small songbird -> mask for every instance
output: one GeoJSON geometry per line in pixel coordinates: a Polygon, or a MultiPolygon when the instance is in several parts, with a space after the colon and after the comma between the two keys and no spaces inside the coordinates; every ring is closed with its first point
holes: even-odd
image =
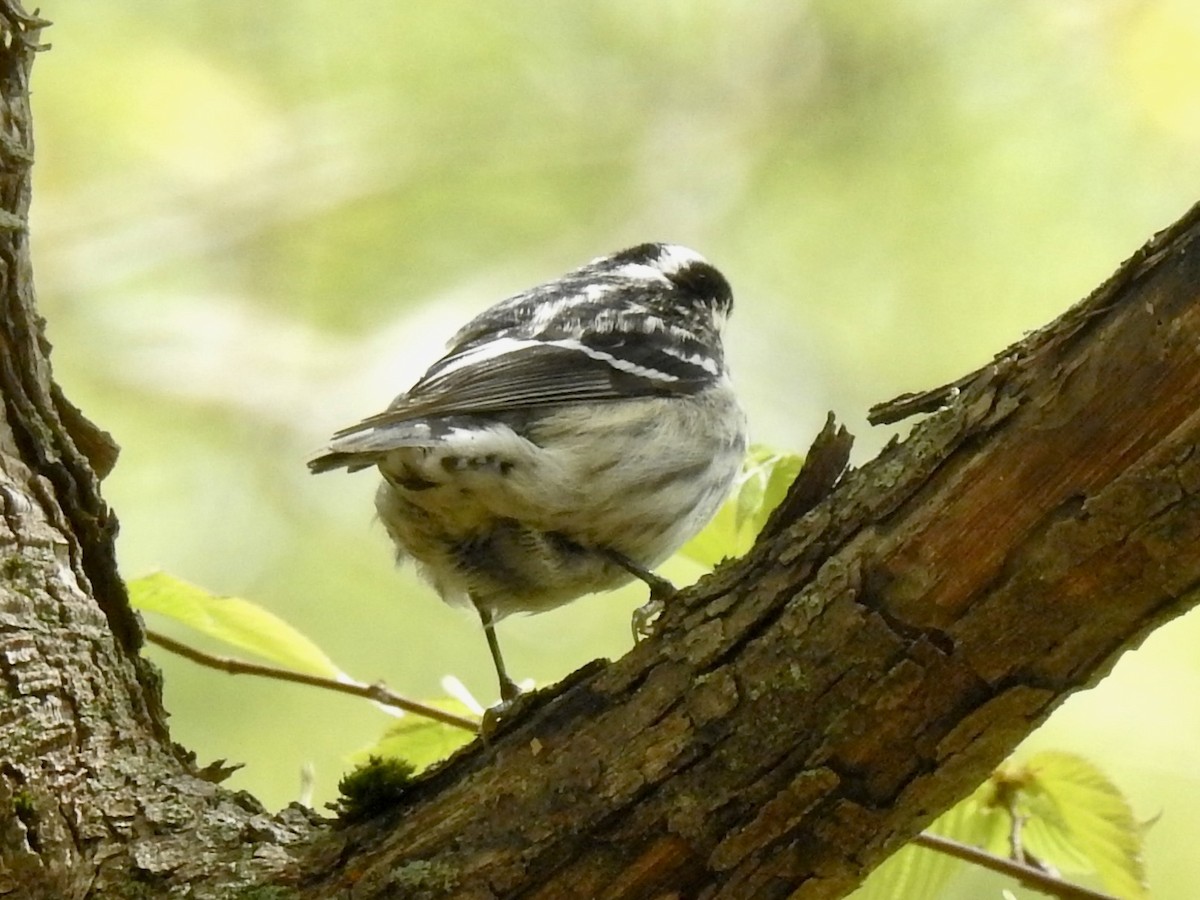
{"type": "Polygon", "coordinates": [[[591,592],[613,589],[636,577],[650,585],[652,602],[661,602],[673,588],[650,571],[702,529],[727,496],[746,451],[745,418],[731,387],[722,345],[722,329],[732,307],[731,287],[721,273],[696,252],[674,244],[646,243],[599,259],[493,305],[464,326],[450,341],[448,352],[384,411],[336,433],[327,447],[308,463],[313,472],[376,466],[384,477],[374,500],[381,520],[395,545],[399,562],[409,557],[446,602],[472,605],[481,618],[505,701],[519,693],[506,671],[494,630],[495,622],[512,613],[546,611],[591,592]]]}

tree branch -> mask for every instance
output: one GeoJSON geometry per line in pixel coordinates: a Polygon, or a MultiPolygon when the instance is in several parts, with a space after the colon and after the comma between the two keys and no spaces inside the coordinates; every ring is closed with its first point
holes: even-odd
{"type": "Polygon", "coordinates": [[[407,788],[400,805],[376,819],[332,829],[296,807],[270,817],[252,799],[199,778],[193,759],[169,741],[153,669],[137,656],[141,635],[115,567],[114,519],[100,497],[97,473],[112,462],[103,434],[66,403],[51,379],[47,344],[34,306],[26,220],[32,152],[27,76],[42,23],[0,0],[0,337],[0,771],[0,889],[23,897],[229,896],[253,886],[286,887],[298,897],[594,897],[835,898],[972,788],[1067,696],[1098,681],[1123,651],[1196,602],[1200,571],[1200,212],[1195,209],[1139,252],[1084,303],[948,388],[892,405],[885,415],[938,410],[868,465],[843,473],[848,436],[829,425],[802,478],[748,555],[672,599],[652,636],[615,663],[593,663],[554,687],[523,697],[492,733],[407,788]]]}
{"type": "Polygon", "coordinates": [[[913,839],[913,844],[950,856],[1013,878],[1025,887],[1065,900],[1117,900],[1114,896],[1071,883],[1040,869],[1015,861],[996,856],[976,847],[959,842],[931,832],[923,832],[913,839]]]}
{"type": "Polygon", "coordinates": [[[837,897],[981,780],[1072,691],[1091,685],[1150,630],[1193,605],[1200,578],[1200,410],[1200,214],[1195,209],[1131,260],[1093,296],[959,384],[954,401],[868,465],[841,478],[833,492],[798,518],[774,518],[751,553],[684,594],[666,610],[656,635],[613,664],[597,666],[527,700],[487,751],[471,747],[415,788],[402,816],[368,843],[352,831],[336,835],[337,852],[355,856],[364,875],[355,888],[362,897],[386,896],[396,872],[454,872],[452,888],[419,883],[432,897],[487,890],[498,895],[640,897],[671,891],[721,897],[837,897]]]}
{"type": "Polygon", "coordinates": [[[381,683],[367,684],[355,681],[341,681],[286,669],[209,654],[147,628],[144,635],[149,642],[201,665],[231,674],[246,674],[310,686],[366,699],[478,734],[480,724],[477,720],[451,713],[430,705],[415,701],[393,692],[381,683]]]}

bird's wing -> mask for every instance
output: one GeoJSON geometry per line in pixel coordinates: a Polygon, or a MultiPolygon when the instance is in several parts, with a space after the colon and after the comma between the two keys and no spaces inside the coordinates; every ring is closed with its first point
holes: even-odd
{"type": "Polygon", "coordinates": [[[612,335],[594,335],[585,340],[571,338],[547,339],[520,337],[499,337],[456,349],[434,365],[410,391],[396,399],[387,409],[337,433],[336,438],[415,419],[464,414],[500,413],[518,409],[669,394],[692,393],[712,383],[719,375],[720,363],[666,334],[654,336],[640,335],[634,342],[612,335]]]}

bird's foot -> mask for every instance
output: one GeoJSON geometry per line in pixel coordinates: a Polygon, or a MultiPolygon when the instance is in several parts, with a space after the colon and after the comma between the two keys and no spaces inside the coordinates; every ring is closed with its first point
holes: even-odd
{"type": "Polygon", "coordinates": [[[501,701],[484,710],[479,727],[479,734],[486,744],[490,738],[499,729],[524,693],[520,687],[505,675],[500,682],[501,701]]]}
{"type": "Polygon", "coordinates": [[[655,577],[655,582],[650,582],[650,597],[647,603],[635,610],[632,615],[632,632],[635,643],[653,635],[659,618],[665,608],[666,604],[676,593],[676,589],[667,580],[655,577]]]}

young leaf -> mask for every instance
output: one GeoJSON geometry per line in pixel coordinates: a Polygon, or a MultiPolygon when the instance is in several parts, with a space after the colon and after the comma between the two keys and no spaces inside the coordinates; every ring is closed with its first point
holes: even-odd
{"type": "Polygon", "coordinates": [[[202,633],[236,647],[251,652],[287,668],[317,675],[336,678],[343,674],[314,642],[278,617],[253,602],[234,597],[220,597],[162,572],[131,581],[128,585],[131,603],[137,609],[164,615],[202,633]]]}
{"type": "Polygon", "coordinates": [[[858,889],[849,895],[849,900],[894,900],[898,898],[936,898],[956,871],[966,864],[947,856],[908,844],[898,850],[870,874],[858,889]]]}
{"type": "Polygon", "coordinates": [[[772,510],[781,502],[803,463],[803,458],[796,454],[784,453],[757,444],[750,451],[735,482],[732,494],[705,529],[679,551],[682,555],[710,569],[714,567],[724,558],[740,556],[750,548],[772,510]]]}
{"type": "Polygon", "coordinates": [[[1080,756],[1064,752],[1048,751],[1037,754],[1020,766],[1008,764],[999,768],[992,778],[993,796],[998,798],[1008,791],[1015,799],[1015,810],[1026,819],[1021,831],[1025,852],[1066,872],[1096,872],[1108,890],[1124,898],[1143,898],[1148,896],[1142,853],[1142,830],[1122,792],[1093,764],[1080,756]]]}
{"type": "MultiPolygon", "coordinates": [[[[474,735],[464,730],[434,720],[412,715],[406,715],[389,726],[375,744],[355,754],[353,760],[359,762],[375,757],[402,759],[410,763],[419,771],[445,758],[462,746],[474,739],[474,735]]],[[[423,701],[429,705],[461,715],[469,716],[473,713],[462,703],[452,700],[423,701]]]]}
{"type": "MultiPolygon", "coordinates": [[[[850,895],[851,900],[892,900],[896,898],[938,898],[954,877],[970,868],[970,864],[924,847],[909,845],[901,848],[871,874],[857,891],[850,895]]],[[[983,804],[981,799],[989,793],[986,784],[946,812],[928,827],[931,832],[1002,855],[1006,855],[1005,839],[1008,833],[1007,815],[983,804]]]]}
{"type": "MultiPolygon", "coordinates": [[[[1020,842],[1030,864],[1042,864],[1067,873],[1096,873],[1111,893],[1133,900],[1149,897],[1141,857],[1141,839],[1145,828],[1137,823],[1122,793],[1093,764],[1078,756],[1063,752],[1041,752],[1022,764],[1006,762],[978,789],[934,822],[929,830],[1005,858],[1011,857],[1012,814],[1021,817],[1020,842]]],[[[852,896],[853,900],[882,900],[893,897],[921,897],[954,896],[950,879],[970,866],[926,848],[910,846],[902,848],[874,871],[852,896]]]]}

